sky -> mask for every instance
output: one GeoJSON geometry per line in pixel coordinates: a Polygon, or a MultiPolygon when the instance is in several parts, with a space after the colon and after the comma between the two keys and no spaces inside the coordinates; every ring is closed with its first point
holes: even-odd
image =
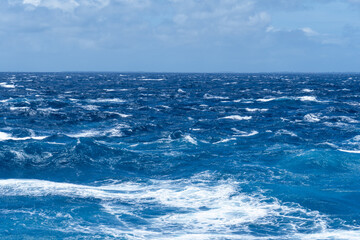
{"type": "Polygon", "coordinates": [[[360,0],[0,0],[0,71],[107,71],[194,72],[360,72],[360,0]]]}

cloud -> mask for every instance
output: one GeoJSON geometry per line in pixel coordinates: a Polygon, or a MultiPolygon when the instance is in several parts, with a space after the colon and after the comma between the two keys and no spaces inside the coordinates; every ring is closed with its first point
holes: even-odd
{"type": "Polygon", "coordinates": [[[63,1],[57,0],[23,0],[23,4],[28,6],[35,7],[45,7],[51,9],[59,9],[65,11],[71,11],[78,7],[79,5],[79,3],[74,0],[61,0],[63,1]]]}
{"type": "Polygon", "coordinates": [[[305,27],[300,29],[304,32],[305,35],[310,37],[317,36],[320,34],[309,27],[305,27]]]}
{"type": "MultiPolygon", "coordinates": [[[[9,0],[12,6],[16,6],[16,15],[20,14],[23,22],[31,22],[32,24],[15,27],[15,29],[22,29],[27,26],[29,30],[36,29],[36,25],[45,25],[49,28],[41,28],[52,34],[62,34],[61,38],[68,42],[72,41],[76,44],[92,42],[81,46],[96,47],[110,47],[123,46],[126,41],[132,44],[135,38],[143,38],[150,42],[159,41],[173,46],[198,42],[210,39],[216,41],[220,38],[227,36],[233,37],[242,36],[266,29],[272,19],[266,11],[258,11],[255,0],[244,0],[240,1],[230,0],[213,0],[205,1],[189,0],[185,1],[179,0],[166,0],[162,1],[148,0],[21,0],[9,0]],[[54,13],[57,9],[61,12],[54,13]],[[20,12],[19,8],[25,10],[20,12]]],[[[15,25],[20,23],[11,23],[15,25]]]]}
{"type": "MultiPolygon", "coordinates": [[[[279,11],[296,10],[304,10],[312,3],[307,0],[210,0],[204,1],[190,0],[56,0],[8,0],[9,5],[3,13],[7,16],[0,17],[0,30],[15,32],[17,29],[20,34],[43,31],[46,37],[57,37],[59,41],[68,44],[72,43],[81,47],[94,48],[115,48],[128,46],[138,43],[142,45],[158,43],[173,46],[192,44],[233,44],[236,40],[243,41],[257,36],[258,40],[275,31],[289,31],[300,30],[306,36],[314,39],[322,35],[318,33],[310,26],[297,27],[293,29],[282,29],[272,25],[272,14],[270,10],[275,8],[279,11]]],[[[327,2],[322,0],[318,2],[327,2]]]]}
{"type": "MultiPolygon", "coordinates": [[[[305,58],[304,52],[311,56],[315,49],[323,49],[322,45],[344,45],[359,38],[350,34],[343,36],[327,33],[332,26],[328,24],[322,26],[316,22],[320,17],[312,16],[315,21],[302,22],[304,18],[293,19],[298,25],[284,24],[276,24],[274,17],[282,15],[281,19],[289,19],[297,12],[307,13],[340,1],[332,0],[211,0],[202,1],[196,0],[9,0],[0,2],[0,53],[25,53],[29,55],[58,56],[78,56],[80,60],[83,55],[92,53],[93,59],[112,56],[115,62],[123,56],[133,60],[134,65],[142,59],[150,58],[149,62],[161,59],[183,59],[183,63],[189,59],[196,59],[198,63],[203,61],[204,67],[210,62],[215,66],[227,63],[234,67],[240,62],[246,66],[247,61],[270,66],[266,59],[283,63],[274,56],[280,56],[285,59],[286,55],[305,58]]],[[[359,1],[343,0],[349,6],[360,5],[359,1]]]]}
{"type": "Polygon", "coordinates": [[[36,7],[34,8],[42,7],[47,8],[53,10],[58,9],[67,12],[71,12],[78,8],[96,8],[100,9],[109,6],[113,4],[121,4],[130,6],[134,8],[142,8],[149,5],[150,0],[21,0],[23,1],[17,0],[8,0],[13,4],[22,4],[26,6],[36,7]]]}

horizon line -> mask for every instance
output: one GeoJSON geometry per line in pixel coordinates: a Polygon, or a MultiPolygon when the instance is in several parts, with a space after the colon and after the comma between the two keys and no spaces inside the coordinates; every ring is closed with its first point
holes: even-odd
{"type": "Polygon", "coordinates": [[[74,71],[0,71],[0,73],[140,73],[163,74],[360,74],[360,70],[359,72],[353,71],[331,71],[333,72],[327,71],[274,71],[270,71],[248,72],[226,71],[209,72],[195,71],[138,71],[85,71],[78,70],[74,71]]]}

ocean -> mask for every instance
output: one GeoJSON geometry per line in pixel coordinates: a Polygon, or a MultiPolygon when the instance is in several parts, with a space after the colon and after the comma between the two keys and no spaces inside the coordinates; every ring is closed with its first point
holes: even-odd
{"type": "Polygon", "coordinates": [[[265,74],[139,73],[0,73],[0,239],[239,239],[360,239],[360,74],[310,74],[281,73],[265,74]]]}

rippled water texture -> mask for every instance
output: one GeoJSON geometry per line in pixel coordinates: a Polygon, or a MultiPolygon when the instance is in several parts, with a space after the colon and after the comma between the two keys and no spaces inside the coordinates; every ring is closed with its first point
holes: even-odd
{"type": "Polygon", "coordinates": [[[203,74],[91,73],[0,73],[0,239],[9,239],[360,239],[360,75],[351,74],[203,74]]]}

